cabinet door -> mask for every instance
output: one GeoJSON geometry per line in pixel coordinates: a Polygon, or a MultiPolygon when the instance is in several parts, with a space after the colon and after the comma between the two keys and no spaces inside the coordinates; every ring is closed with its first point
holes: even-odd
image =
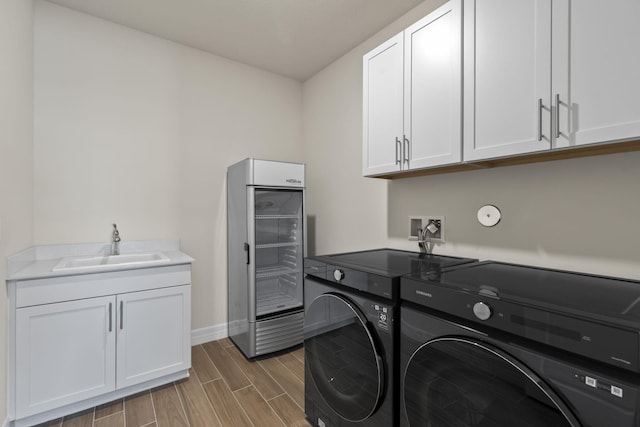
{"type": "Polygon", "coordinates": [[[392,172],[400,170],[402,165],[403,117],[403,34],[400,33],[367,54],[363,58],[363,175],[368,176],[392,172]]]}
{"type": "Polygon", "coordinates": [[[451,0],[415,24],[405,30],[405,80],[405,106],[404,131],[409,142],[405,156],[408,160],[408,169],[414,169],[461,162],[462,127],[461,92],[462,88],[461,71],[462,59],[461,55],[462,27],[461,0],[451,0]]]}
{"type": "Polygon", "coordinates": [[[638,81],[640,74],[640,56],[637,51],[640,44],[640,27],[637,22],[640,15],[640,3],[636,0],[613,0],[609,1],[587,0],[574,1],[564,0],[554,0],[553,18],[554,22],[553,35],[554,63],[553,84],[554,108],[558,105],[554,100],[559,99],[559,127],[553,130],[558,132],[554,147],[576,146],[593,143],[637,139],[640,135],[640,85],[638,81]]]}
{"type": "Polygon", "coordinates": [[[115,390],[115,297],[110,296],[67,302],[41,305],[16,309],[16,416],[21,418],[115,390]]]}
{"type": "Polygon", "coordinates": [[[181,286],[117,295],[117,387],[122,388],[190,368],[190,285],[181,286]]]}
{"type": "Polygon", "coordinates": [[[551,0],[464,0],[464,160],[468,161],[507,156],[550,149],[551,125],[550,103],[551,97],[551,0]]]}

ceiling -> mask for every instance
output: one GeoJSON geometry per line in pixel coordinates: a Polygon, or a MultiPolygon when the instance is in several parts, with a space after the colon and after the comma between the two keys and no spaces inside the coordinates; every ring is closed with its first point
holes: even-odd
{"type": "Polygon", "coordinates": [[[48,0],[54,3],[67,7],[160,37],[295,79],[304,81],[411,9],[423,0],[48,0]]]}

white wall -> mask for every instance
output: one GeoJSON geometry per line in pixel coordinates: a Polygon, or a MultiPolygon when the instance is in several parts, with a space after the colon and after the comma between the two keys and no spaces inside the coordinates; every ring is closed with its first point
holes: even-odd
{"type": "MultiPolygon", "coordinates": [[[[33,133],[32,121],[33,113],[33,94],[32,90],[33,68],[33,35],[32,2],[21,0],[2,0],[0,6],[0,86],[0,278],[5,277],[5,256],[30,246],[32,242],[32,217],[33,151],[32,147],[33,133]]],[[[6,288],[3,284],[0,294],[0,361],[0,425],[7,418],[7,371],[7,299],[6,288]]]]}
{"type": "Polygon", "coordinates": [[[362,177],[362,55],[374,47],[397,33],[443,3],[443,0],[427,0],[304,83],[303,121],[304,125],[304,158],[307,165],[308,181],[307,203],[313,226],[310,253],[319,254],[388,246],[387,213],[387,181],[362,177]]]}
{"type": "Polygon", "coordinates": [[[35,7],[34,239],[36,244],[109,241],[112,221],[117,223],[123,240],[180,239],[183,250],[197,259],[193,266],[193,307],[192,328],[196,329],[226,323],[226,207],[225,176],[227,166],[247,157],[302,161],[302,88],[301,83],[161,39],[49,3],[37,1],[35,7]]]}
{"type": "Polygon", "coordinates": [[[620,154],[389,181],[361,177],[362,111],[362,55],[437,7],[441,1],[426,1],[304,83],[304,155],[309,171],[308,205],[310,214],[316,216],[315,252],[319,254],[386,246],[401,249],[417,250],[416,242],[408,242],[408,216],[413,215],[444,215],[446,244],[435,246],[436,253],[500,260],[640,279],[640,225],[640,199],[637,188],[640,178],[640,152],[620,154]],[[495,228],[483,228],[476,219],[477,208],[488,203],[497,205],[503,212],[503,220],[495,228]]]}

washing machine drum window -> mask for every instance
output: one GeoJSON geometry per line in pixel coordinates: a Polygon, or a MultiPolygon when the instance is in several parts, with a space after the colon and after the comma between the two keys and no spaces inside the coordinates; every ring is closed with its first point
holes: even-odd
{"type": "Polygon", "coordinates": [[[368,418],[376,411],[382,399],[385,382],[384,363],[373,336],[367,325],[367,320],[363,313],[347,298],[339,294],[328,293],[319,296],[310,304],[305,313],[305,361],[318,392],[335,413],[348,421],[357,422],[368,418]]]}
{"type": "Polygon", "coordinates": [[[516,426],[539,427],[579,427],[580,425],[568,408],[554,392],[529,369],[507,354],[486,344],[459,338],[443,338],[434,340],[422,346],[412,355],[405,372],[403,394],[406,416],[411,426],[448,427],[509,427],[516,426]]]}

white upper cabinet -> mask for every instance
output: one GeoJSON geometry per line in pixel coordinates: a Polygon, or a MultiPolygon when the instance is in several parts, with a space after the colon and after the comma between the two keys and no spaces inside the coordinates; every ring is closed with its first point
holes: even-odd
{"type": "Polygon", "coordinates": [[[566,147],[597,143],[637,139],[640,135],[640,55],[638,51],[640,44],[640,2],[636,0],[581,0],[577,1],[563,0],[553,0],[553,84],[552,88],[554,120],[559,117],[558,126],[554,127],[554,147],[566,147]]]}
{"type": "Polygon", "coordinates": [[[363,175],[377,175],[401,170],[401,144],[403,125],[403,34],[401,33],[376,48],[363,57],[363,175]]]}
{"type": "Polygon", "coordinates": [[[452,0],[410,27],[365,55],[363,59],[363,175],[370,176],[461,162],[461,32],[461,0],[452,0]]]}
{"type": "Polygon", "coordinates": [[[551,0],[465,0],[464,5],[464,153],[464,160],[469,161],[521,154],[549,149],[551,145],[550,85],[551,81],[551,0]]]}
{"type": "Polygon", "coordinates": [[[595,0],[526,0],[515,2],[511,0],[465,0],[464,7],[464,115],[464,161],[470,161],[518,155],[551,149],[636,139],[640,136],[640,86],[637,82],[640,75],[640,55],[636,54],[640,41],[640,26],[636,25],[640,12],[640,2],[633,0],[614,0],[610,2],[595,0]]]}
{"type": "Polygon", "coordinates": [[[404,127],[404,134],[407,141],[404,155],[405,169],[417,169],[461,162],[462,138],[462,72],[461,68],[462,52],[462,33],[461,29],[462,17],[461,2],[457,0],[446,4],[404,31],[405,55],[404,104],[405,108],[404,127]]]}

